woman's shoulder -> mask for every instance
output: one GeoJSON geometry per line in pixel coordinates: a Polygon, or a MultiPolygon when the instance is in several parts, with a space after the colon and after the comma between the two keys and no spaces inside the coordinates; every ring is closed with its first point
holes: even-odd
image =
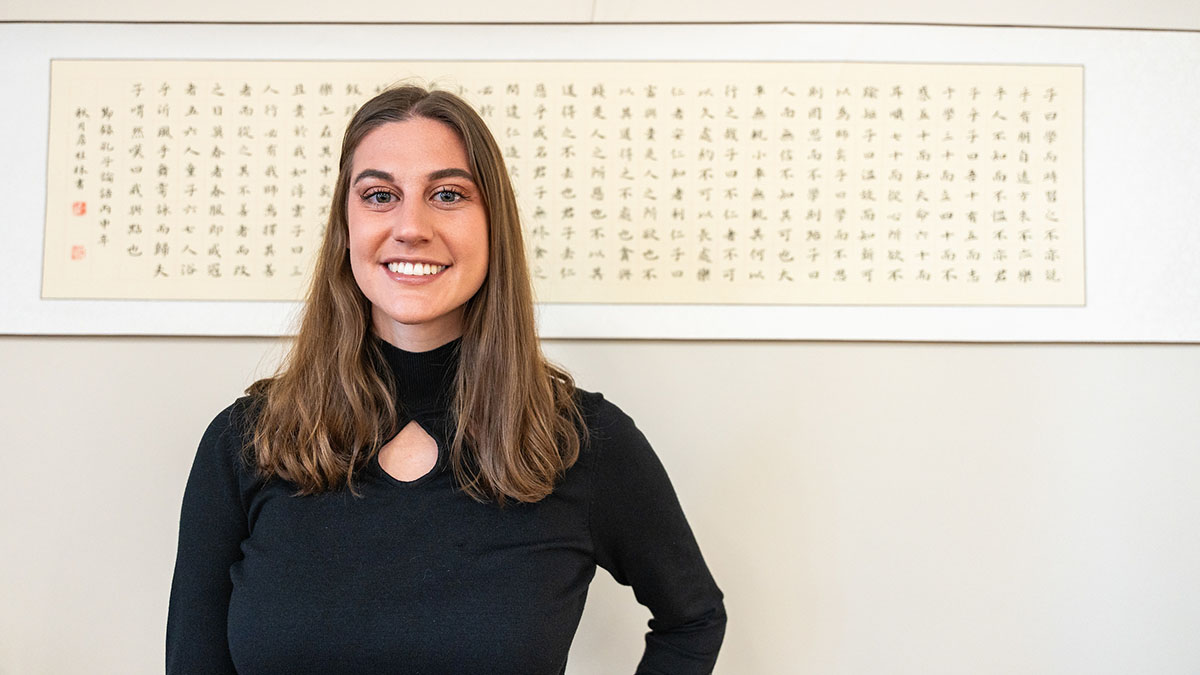
{"type": "Polygon", "coordinates": [[[248,449],[252,447],[254,424],[259,407],[257,399],[251,396],[242,396],[227,406],[213,417],[202,437],[197,452],[197,461],[225,467],[237,473],[249,472],[249,457],[248,449]]]}
{"type": "Polygon", "coordinates": [[[591,391],[576,387],[576,399],[583,418],[590,432],[607,429],[614,426],[620,427],[634,424],[632,419],[626,412],[600,392],[591,391]]]}
{"type": "Polygon", "coordinates": [[[205,438],[210,437],[214,439],[230,439],[236,437],[243,437],[252,432],[254,419],[258,408],[257,399],[248,395],[239,397],[214,416],[205,433],[205,438]]]}
{"type": "Polygon", "coordinates": [[[577,399],[587,432],[587,441],[583,450],[610,457],[617,456],[627,459],[632,455],[654,455],[653,450],[643,433],[628,413],[602,393],[577,388],[577,399]]]}
{"type": "Polygon", "coordinates": [[[237,545],[245,536],[250,505],[261,484],[244,450],[253,428],[250,422],[254,408],[253,400],[243,396],[227,406],[213,418],[200,440],[185,488],[181,520],[180,551],[183,556],[185,542],[195,556],[213,555],[214,551],[198,550],[207,546],[198,543],[211,536],[234,554],[237,545]]]}

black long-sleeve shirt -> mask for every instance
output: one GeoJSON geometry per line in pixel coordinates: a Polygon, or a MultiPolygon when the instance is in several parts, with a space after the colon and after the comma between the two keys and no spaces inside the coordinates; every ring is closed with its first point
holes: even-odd
{"type": "Polygon", "coordinates": [[[185,491],[167,628],[168,674],[366,673],[555,675],[562,673],[597,563],[628,586],[653,615],[638,673],[668,675],[711,672],[723,637],[726,618],[721,595],[704,562],[663,467],[632,420],[600,394],[579,391],[590,442],[550,496],[536,503],[480,504],[458,490],[445,462],[452,428],[446,403],[457,362],[458,340],[430,352],[408,353],[381,342],[404,405],[400,427],[414,419],[437,441],[439,459],[431,473],[408,483],[391,478],[375,461],[357,482],[360,498],[345,491],[297,498],[294,486],[282,480],[260,481],[239,457],[250,420],[250,399],[240,399],[216,417],[203,437],[185,491]]]}

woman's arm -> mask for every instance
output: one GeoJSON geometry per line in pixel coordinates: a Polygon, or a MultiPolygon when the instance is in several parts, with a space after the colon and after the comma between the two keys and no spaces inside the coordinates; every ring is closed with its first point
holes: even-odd
{"type": "Polygon", "coordinates": [[[632,420],[617,407],[596,394],[591,430],[591,450],[596,453],[590,521],[597,563],[609,571],[619,583],[632,586],[637,600],[652,611],[644,654],[637,670],[637,674],[672,675],[711,673],[723,639],[726,621],[722,594],[710,574],[662,464],[632,420]]]}
{"type": "Polygon", "coordinates": [[[246,419],[245,398],[218,415],[209,426],[200,443],[188,480],[182,504],[177,556],[171,590],[166,635],[166,672],[170,675],[192,673],[208,675],[235,674],[227,640],[227,616],[231,592],[230,566],[241,558],[240,544],[248,535],[245,496],[248,473],[241,467],[240,450],[246,419]]]}

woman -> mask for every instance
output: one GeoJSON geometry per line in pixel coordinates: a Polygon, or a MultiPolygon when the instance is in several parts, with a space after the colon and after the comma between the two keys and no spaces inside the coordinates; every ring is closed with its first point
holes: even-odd
{"type": "Polygon", "coordinates": [[[725,609],[660,463],[631,420],[602,396],[576,389],[569,375],[545,361],[535,334],[531,291],[513,191],[494,138],[468,104],[448,93],[400,86],[365,103],[347,126],[331,212],[299,332],[287,361],[275,376],[258,382],[212,422],[201,443],[186,487],[167,629],[168,673],[504,673],[531,675],[562,673],[596,564],[608,570],[654,613],[639,673],[707,673],[712,669],[724,633],[725,609]]]}

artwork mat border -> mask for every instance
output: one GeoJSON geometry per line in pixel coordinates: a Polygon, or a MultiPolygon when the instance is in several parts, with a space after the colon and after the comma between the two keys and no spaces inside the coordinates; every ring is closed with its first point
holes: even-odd
{"type": "MultiPolygon", "coordinates": [[[[1105,223],[1129,214],[1130,208],[1103,197],[1111,166],[1093,163],[1095,133],[1112,130],[1114,113],[1132,114],[1159,139],[1189,127],[1183,115],[1146,115],[1158,100],[1136,101],[1118,111],[1108,104],[1115,85],[1145,84],[1147,75],[1117,55],[1135,53],[1145,62],[1170,65],[1157,78],[1178,88],[1177,99],[1195,104],[1200,92],[1184,75],[1199,66],[1200,40],[1195,34],[1100,30],[835,25],[641,26],[158,26],[61,24],[53,26],[0,25],[11,67],[3,76],[8,86],[23,86],[48,122],[49,59],[211,59],[310,60],[315,52],[330,60],[570,60],[570,53],[588,53],[588,60],[612,60],[616,34],[637,46],[621,53],[620,60],[694,60],[947,63],[990,63],[983,55],[1022,54],[1012,65],[1083,65],[1085,69],[1085,204],[1088,293],[1087,307],[853,306],[729,306],[541,305],[538,312],[543,336],[553,338],[749,339],[1090,342],[1200,342],[1200,320],[1195,314],[1200,275],[1176,255],[1154,276],[1096,274],[1121,252],[1144,258],[1147,246],[1105,223]],[[448,36],[477,45],[500,32],[503,48],[475,58],[449,45],[448,36]],[[375,42],[344,37],[366,32],[405,49],[368,59],[361,55],[375,42]],[[728,41],[723,51],[697,47],[717,38],[728,41]],[[1173,284],[1179,294],[1161,292],[1173,284]]],[[[41,235],[32,238],[24,227],[4,256],[17,281],[4,296],[2,333],[20,334],[279,335],[292,330],[296,303],[181,301],[39,301],[41,235]]],[[[1185,137],[1180,142],[1101,145],[1103,156],[1152,170],[1134,181],[1134,192],[1149,193],[1163,183],[1154,179],[1189,166],[1180,160],[1196,152],[1197,139],[1185,137]],[[1136,145],[1156,147],[1157,154],[1138,153],[1136,145]]],[[[4,112],[7,139],[16,154],[45,163],[47,129],[29,129],[31,117],[4,112]]],[[[45,212],[44,189],[28,178],[46,176],[43,170],[8,176],[6,189],[24,195],[15,212],[15,221],[40,223],[45,212]],[[31,210],[30,192],[42,196],[31,210]]],[[[1146,219],[1156,240],[1176,234],[1171,250],[1185,252],[1200,249],[1196,234],[1153,212],[1146,219]]],[[[1174,193],[1171,203],[1179,212],[1197,211],[1198,196],[1174,193]]]]}

